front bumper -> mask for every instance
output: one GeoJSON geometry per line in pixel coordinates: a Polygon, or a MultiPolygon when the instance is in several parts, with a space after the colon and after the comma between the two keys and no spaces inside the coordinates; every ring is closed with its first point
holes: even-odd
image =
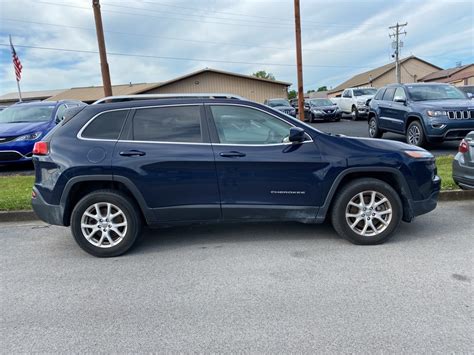
{"type": "Polygon", "coordinates": [[[26,162],[31,161],[32,157],[32,152],[35,141],[13,141],[6,143],[0,143],[0,164],[7,164],[21,162],[26,162]]]}
{"type": "Polygon", "coordinates": [[[360,116],[367,116],[369,112],[369,107],[365,105],[361,106],[357,105],[357,109],[359,117],[360,116]]]}
{"type": "Polygon", "coordinates": [[[449,119],[446,117],[436,117],[432,118],[426,117],[424,119],[425,125],[425,129],[428,140],[433,141],[433,142],[438,141],[459,140],[465,137],[470,131],[474,130],[474,119],[467,119],[459,120],[449,119]]]}
{"type": "Polygon", "coordinates": [[[441,187],[441,178],[436,175],[432,181],[432,191],[429,197],[425,199],[421,200],[409,200],[409,209],[404,212],[404,216],[403,221],[410,221],[416,216],[422,215],[427,213],[435,209],[437,205],[439,195],[441,187]]]}
{"type": "Polygon", "coordinates": [[[313,111],[311,111],[312,115],[316,118],[321,119],[326,119],[324,120],[331,119],[335,119],[339,117],[339,111],[335,111],[330,113],[322,112],[317,113],[313,111]]]}
{"type": "Polygon", "coordinates": [[[63,219],[64,213],[64,209],[59,205],[52,205],[47,203],[36,188],[37,187],[33,187],[33,191],[36,196],[32,197],[31,204],[32,202],[32,207],[36,215],[43,221],[49,224],[56,225],[65,226],[63,219]]]}

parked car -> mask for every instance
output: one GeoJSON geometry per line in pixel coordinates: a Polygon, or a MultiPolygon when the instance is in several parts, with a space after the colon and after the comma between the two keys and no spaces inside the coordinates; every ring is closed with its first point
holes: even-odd
{"type": "Polygon", "coordinates": [[[328,99],[324,98],[314,98],[316,99],[311,99],[307,101],[309,105],[310,110],[309,119],[310,122],[314,122],[317,119],[321,119],[325,121],[339,121],[341,117],[341,113],[336,103],[335,103],[328,99]]]}
{"type": "Polygon", "coordinates": [[[0,112],[0,164],[4,164],[21,163],[31,161],[34,143],[44,137],[61,120],[63,115],[67,108],[86,105],[79,101],[64,101],[50,102],[44,101],[42,102],[20,103],[10,106],[0,112]]]}
{"type": "Polygon", "coordinates": [[[168,95],[149,96],[146,101],[140,95],[114,98],[84,107],[65,119],[34,147],[35,181],[32,193],[33,209],[42,220],[54,225],[71,226],[72,234],[81,248],[95,256],[117,256],[127,251],[139,237],[143,225],[153,226],[224,221],[297,221],[305,223],[320,223],[329,218],[339,235],[356,244],[379,244],[389,239],[401,220],[409,222],[416,216],[431,211],[436,207],[440,184],[433,155],[423,149],[398,142],[338,136],[324,133],[307,124],[264,105],[228,95],[193,94],[193,98],[168,95]]]}
{"type": "Polygon", "coordinates": [[[275,109],[285,113],[294,117],[296,117],[296,109],[289,104],[288,100],[282,99],[268,99],[264,101],[264,104],[275,109]]]}
{"type": "Polygon", "coordinates": [[[453,179],[457,185],[458,185],[463,189],[474,189],[474,131],[471,131],[459,144],[458,152],[455,157],[453,161],[452,168],[452,173],[453,179]]]}
{"type": "Polygon", "coordinates": [[[423,146],[430,141],[430,143],[461,139],[474,129],[474,102],[468,99],[464,93],[452,85],[439,83],[417,83],[415,84],[392,84],[380,89],[370,103],[369,124],[369,136],[373,138],[381,138],[384,132],[391,132],[405,135],[407,143],[418,146],[423,146]]]}
{"type": "Polygon", "coordinates": [[[469,99],[474,99],[474,86],[472,85],[468,86],[463,86],[457,87],[466,94],[469,99]]]}
{"type": "Polygon", "coordinates": [[[336,103],[343,114],[344,113],[351,114],[351,118],[355,121],[362,117],[367,117],[369,110],[368,103],[374,96],[377,91],[377,89],[370,87],[366,88],[351,88],[345,89],[340,97],[332,98],[332,101],[336,103]]]}

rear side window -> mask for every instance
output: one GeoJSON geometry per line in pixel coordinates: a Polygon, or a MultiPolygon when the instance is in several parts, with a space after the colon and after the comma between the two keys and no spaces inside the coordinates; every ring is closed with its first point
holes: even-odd
{"type": "Polygon", "coordinates": [[[386,101],[392,101],[396,88],[392,87],[388,88],[387,88],[383,96],[383,100],[386,101]]]}
{"type": "Polygon", "coordinates": [[[106,112],[98,116],[86,127],[82,133],[82,138],[101,139],[109,139],[114,140],[118,139],[128,112],[128,110],[122,110],[116,111],[106,112]]]}
{"type": "Polygon", "coordinates": [[[169,107],[138,109],[135,114],[133,121],[133,134],[134,140],[145,141],[174,142],[182,142],[195,143],[202,142],[200,106],[183,106],[181,107],[169,107]]]}
{"type": "Polygon", "coordinates": [[[374,98],[376,100],[381,100],[385,92],[385,88],[380,88],[382,89],[379,89],[374,98]]]}

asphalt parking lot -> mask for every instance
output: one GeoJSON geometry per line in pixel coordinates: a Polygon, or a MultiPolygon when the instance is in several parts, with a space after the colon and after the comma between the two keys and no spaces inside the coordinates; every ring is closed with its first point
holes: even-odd
{"type": "Polygon", "coordinates": [[[474,202],[442,202],[434,212],[420,217],[410,224],[404,223],[391,241],[383,245],[367,247],[352,245],[340,239],[329,225],[278,224],[253,224],[192,226],[148,231],[143,242],[128,254],[119,258],[99,259],[82,252],[75,244],[67,228],[49,226],[39,222],[2,224],[0,230],[1,270],[1,353],[44,352],[115,352],[169,352],[342,353],[470,353],[474,347],[472,268],[474,202]]]}

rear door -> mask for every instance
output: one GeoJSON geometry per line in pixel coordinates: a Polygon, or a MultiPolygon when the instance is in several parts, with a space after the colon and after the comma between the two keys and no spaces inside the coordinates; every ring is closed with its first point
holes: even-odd
{"type": "Polygon", "coordinates": [[[114,178],[125,177],[135,184],[142,195],[148,207],[152,209],[158,222],[215,220],[221,218],[219,197],[213,151],[209,139],[208,129],[203,116],[204,107],[200,104],[151,107],[138,108],[132,111],[121,137],[117,143],[113,157],[114,178]]]}
{"type": "Polygon", "coordinates": [[[408,110],[406,103],[407,99],[405,91],[402,87],[397,87],[395,91],[391,108],[389,111],[388,115],[391,119],[390,122],[392,130],[403,133],[404,132],[405,122],[408,110]]]}
{"type": "Polygon", "coordinates": [[[348,113],[352,112],[351,111],[352,95],[352,90],[348,89],[345,89],[341,96],[340,103],[340,108],[343,112],[348,113]]]}
{"type": "Polygon", "coordinates": [[[299,144],[283,143],[292,125],[281,118],[268,112],[251,106],[223,104],[210,104],[207,110],[216,163],[217,175],[221,197],[222,211],[224,219],[287,219],[312,218],[316,216],[317,208],[322,202],[320,187],[320,172],[327,164],[323,163],[318,147],[308,135],[306,142],[299,144]]]}
{"type": "Polygon", "coordinates": [[[393,98],[395,93],[396,87],[388,87],[385,91],[382,98],[379,102],[379,127],[382,129],[392,130],[394,126],[393,122],[392,115],[393,98]]]}

